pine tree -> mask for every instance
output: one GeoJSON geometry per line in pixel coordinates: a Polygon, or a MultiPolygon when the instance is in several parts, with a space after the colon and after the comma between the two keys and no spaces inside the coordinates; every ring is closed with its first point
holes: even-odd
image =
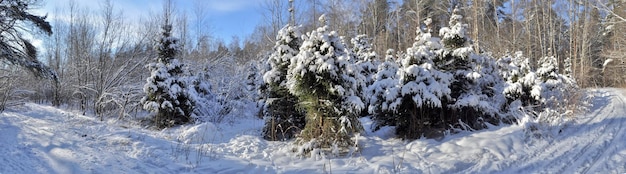
{"type": "Polygon", "coordinates": [[[14,0],[4,0],[0,2],[0,15],[2,19],[0,23],[0,60],[11,65],[15,65],[21,67],[29,71],[36,76],[53,80],[58,84],[58,78],[56,72],[48,67],[37,59],[37,49],[28,39],[24,38],[23,32],[34,32],[38,30],[47,35],[52,35],[52,27],[46,19],[46,16],[40,16],[34,15],[29,12],[35,4],[35,1],[14,0]]]}
{"type": "MultiPolygon", "coordinates": [[[[355,65],[350,63],[351,54],[350,50],[346,49],[342,40],[336,32],[327,30],[329,26],[325,25],[307,34],[298,54],[292,62],[287,76],[289,89],[299,100],[299,105],[306,111],[306,124],[297,142],[301,145],[300,153],[305,154],[314,149],[328,150],[332,148],[332,152],[336,154],[345,152],[346,149],[355,145],[350,136],[357,133],[362,129],[356,117],[365,106],[358,96],[358,80],[352,76],[355,72],[355,65]]],[[[326,25],[325,15],[321,15],[320,21],[326,25]]]]}
{"type": "Polygon", "coordinates": [[[291,94],[287,88],[286,83],[287,70],[292,60],[298,53],[299,48],[302,44],[301,35],[299,31],[299,27],[291,26],[287,26],[279,30],[276,43],[274,47],[274,51],[268,59],[268,63],[271,69],[264,74],[263,79],[267,86],[266,100],[264,106],[263,113],[265,121],[265,126],[263,129],[263,137],[268,140],[286,140],[292,138],[304,128],[305,122],[304,114],[296,107],[298,100],[295,96],[291,94]]]}
{"type": "Polygon", "coordinates": [[[144,86],[144,91],[147,95],[142,100],[144,109],[155,112],[154,119],[155,125],[160,128],[169,127],[176,125],[184,124],[193,121],[191,117],[194,107],[195,102],[189,92],[188,80],[185,76],[184,65],[180,63],[176,57],[179,49],[177,38],[171,36],[171,32],[172,26],[166,23],[163,28],[162,35],[155,47],[158,54],[157,63],[150,63],[147,68],[151,71],[151,75],[147,78],[147,82],[144,86]]]}

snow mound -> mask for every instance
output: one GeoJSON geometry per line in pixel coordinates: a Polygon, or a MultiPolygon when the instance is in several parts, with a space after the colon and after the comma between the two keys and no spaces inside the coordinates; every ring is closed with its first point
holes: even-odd
{"type": "Polygon", "coordinates": [[[188,144],[205,144],[209,142],[213,142],[219,134],[218,128],[213,124],[208,122],[207,122],[199,124],[195,125],[194,125],[188,128],[181,128],[179,135],[177,140],[183,143],[188,144]]]}

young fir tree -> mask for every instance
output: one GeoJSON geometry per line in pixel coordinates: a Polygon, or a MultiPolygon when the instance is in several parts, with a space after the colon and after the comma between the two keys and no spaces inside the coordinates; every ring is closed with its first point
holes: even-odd
{"type": "Polygon", "coordinates": [[[366,35],[359,35],[354,38],[351,41],[353,47],[352,50],[356,59],[356,64],[360,69],[359,74],[363,76],[363,81],[359,88],[360,92],[359,96],[365,104],[366,108],[361,112],[362,116],[366,115],[368,110],[371,93],[369,93],[368,87],[374,83],[374,77],[377,72],[377,67],[379,63],[377,59],[377,55],[369,41],[366,35]]]}
{"type": "Polygon", "coordinates": [[[222,106],[221,106],[217,100],[217,96],[212,92],[212,86],[210,82],[210,77],[206,70],[204,70],[192,77],[191,82],[193,89],[190,88],[188,92],[190,96],[195,96],[195,102],[194,110],[192,116],[193,120],[201,121],[220,122],[222,117],[218,117],[218,113],[222,106]]]}
{"type": "Polygon", "coordinates": [[[292,60],[299,52],[299,48],[302,43],[299,27],[289,25],[279,30],[276,43],[274,47],[274,51],[270,56],[268,60],[271,69],[264,74],[263,79],[267,87],[266,98],[263,111],[265,121],[265,125],[263,129],[263,138],[274,141],[279,140],[286,140],[292,138],[304,128],[305,122],[304,113],[300,110],[296,108],[298,100],[295,96],[291,94],[287,88],[286,83],[287,70],[292,60]]]}
{"type": "Polygon", "coordinates": [[[194,96],[190,96],[188,84],[188,80],[186,79],[183,67],[184,65],[180,63],[176,57],[179,47],[177,38],[171,36],[171,32],[172,26],[166,22],[162,29],[163,29],[162,35],[158,41],[155,47],[158,54],[157,63],[150,63],[147,68],[151,71],[151,75],[147,78],[147,82],[144,86],[144,91],[147,95],[142,100],[144,109],[154,112],[154,122],[156,126],[160,128],[169,127],[186,123],[192,121],[191,116],[194,109],[194,96]]]}
{"type": "Polygon", "coordinates": [[[267,70],[264,70],[265,63],[260,60],[252,60],[249,64],[247,69],[245,70],[247,71],[245,89],[245,94],[244,94],[249,101],[250,102],[261,100],[260,92],[262,88],[266,88],[265,83],[263,80],[263,76],[266,71],[267,70]]]}
{"type": "Polygon", "coordinates": [[[455,8],[450,18],[449,27],[445,27],[440,29],[441,42],[443,49],[437,51],[438,56],[435,60],[435,65],[443,71],[453,74],[453,80],[449,87],[451,91],[450,96],[451,98],[444,107],[444,113],[449,116],[444,117],[444,123],[452,125],[457,128],[464,129],[481,129],[485,127],[484,121],[496,122],[496,116],[489,112],[493,109],[484,110],[491,107],[488,102],[489,98],[483,92],[479,83],[484,77],[480,70],[481,62],[486,61],[490,61],[481,55],[476,54],[470,44],[470,40],[466,36],[466,32],[467,24],[461,23],[462,17],[459,13],[459,10],[455,8]]]}
{"type": "Polygon", "coordinates": [[[444,117],[441,113],[444,102],[448,99],[451,92],[448,87],[450,83],[452,76],[444,72],[440,71],[434,66],[432,60],[436,57],[435,50],[441,49],[439,42],[439,38],[431,37],[431,33],[422,33],[419,29],[416,39],[412,47],[408,48],[405,57],[402,59],[400,68],[398,72],[401,103],[397,110],[396,119],[396,134],[400,137],[408,139],[413,139],[425,136],[429,138],[441,137],[446,126],[444,117]]]}
{"type": "Polygon", "coordinates": [[[534,89],[537,93],[539,89],[537,85],[537,76],[530,66],[529,59],[523,56],[521,52],[517,52],[515,56],[507,55],[499,61],[501,68],[502,76],[506,82],[506,84],[502,92],[507,100],[505,110],[518,109],[510,107],[527,107],[538,106],[540,103],[540,95],[531,95],[534,89]],[[519,102],[519,104],[514,104],[514,102],[519,102]]]}
{"type": "MultiPolygon", "coordinates": [[[[576,89],[575,81],[559,73],[558,67],[557,60],[554,56],[549,56],[543,58],[539,60],[540,66],[536,72],[538,82],[535,88],[540,88],[541,92],[540,92],[538,97],[542,105],[539,109],[544,110],[542,109],[546,107],[551,108],[556,108],[560,107],[562,103],[566,102],[567,98],[566,96],[568,91],[571,89],[576,89]]],[[[534,92],[530,95],[537,96],[537,92],[534,92]]]]}
{"type": "Polygon", "coordinates": [[[500,112],[502,107],[506,105],[506,99],[502,92],[505,86],[505,82],[502,76],[500,76],[500,70],[498,67],[498,62],[490,55],[481,55],[481,56],[478,62],[476,62],[476,71],[481,74],[481,78],[477,81],[477,85],[473,89],[477,95],[479,100],[477,107],[480,110],[490,118],[489,120],[484,120],[496,125],[502,120],[500,116],[500,112]]]}
{"type": "MultiPolygon", "coordinates": [[[[327,150],[332,148],[332,152],[336,154],[344,152],[348,148],[354,145],[351,136],[356,133],[360,132],[362,128],[356,117],[365,106],[358,96],[358,81],[353,77],[355,66],[350,63],[351,55],[350,50],[346,49],[342,40],[335,31],[327,31],[329,26],[325,25],[307,34],[298,54],[292,62],[287,76],[289,89],[299,100],[299,104],[306,112],[306,124],[297,141],[301,146],[300,153],[305,154],[315,149],[327,150]]],[[[321,23],[326,24],[325,16],[323,14],[320,18],[321,23]]]]}
{"type": "Polygon", "coordinates": [[[399,94],[400,90],[397,74],[399,68],[396,62],[395,53],[394,49],[389,49],[386,53],[385,61],[378,65],[377,72],[373,77],[374,83],[368,87],[368,90],[370,95],[368,111],[374,121],[374,130],[378,130],[383,126],[396,126],[396,121],[395,112],[401,102],[401,98],[399,98],[399,94]]]}

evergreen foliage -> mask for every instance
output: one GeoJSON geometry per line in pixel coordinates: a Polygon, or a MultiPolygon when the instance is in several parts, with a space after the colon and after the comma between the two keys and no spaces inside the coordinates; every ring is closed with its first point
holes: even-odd
{"type": "Polygon", "coordinates": [[[375,129],[385,126],[396,126],[396,135],[402,138],[411,139],[423,137],[434,138],[441,137],[449,130],[472,130],[485,128],[487,123],[498,124],[501,120],[501,107],[505,104],[504,95],[501,91],[504,87],[504,82],[500,74],[496,61],[488,55],[476,54],[469,44],[470,40],[465,36],[466,24],[461,23],[462,16],[458,15],[458,10],[455,10],[450,20],[450,27],[443,27],[440,31],[441,39],[432,36],[429,31],[423,32],[419,29],[413,46],[407,49],[406,53],[400,61],[400,66],[395,78],[384,77],[391,61],[386,61],[380,69],[376,81],[369,89],[373,94],[369,110],[375,122],[375,129]]]}
{"type": "Polygon", "coordinates": [[[540,66],[536,72],[538,82],[536,83],[541,92],[540,91],[539,99],[542,105],[541,110],[548,108],[557,108],[562,107],[561,103],[562,104],[567,102],[568,97],[567,97],[569,90],[578,88],[574,80],[564,75],[559,73],[558,67],[557,60],[554,56],[549,56],[542,58],[539,62],[540,66]]]}
{"type": "Polygon", "coordinates": [[[359,86],[359,96],[364,103],[366,107],[362,112],[361,116],[365,116],[368,112],[368,109],[370,100],[369,96],[373,95],[369,92],[368,87],[374,83],[374,77],[377,72],[377,67],[379,63],[378,56],[372,47],[366,35],[359,35],[354,38],[351,41],[353,47],[352,50],[356,59],[356,65],[360,70],[359,74],[363,76],[363,80],[359,86]]]}
{"type": "Polygon", "coordinates": [[[379,66],[378,64],[377,72],[373,78],[374,80],[373,84],[368,87],[369,94],[371,94],[369,104],[368,111],[372,116],[375,121],[373,125],[375,130],[379,129],[383,126],[395,126],[396,124],[394,115],[397,108],[401,101],[399,97],[398,78],[396,73],[399,68],[395,56],[395,50],[387,50],[385,60],[379,66]]]}
{"type": "Polygon", "coordinates": [[[454,80],[450,84],[450,99],[444,107],[444,111],[447,116],[445,123],[451,125],[455,128],[464,129],[481,129],[486,127],[485,122],[490,122],[496,125],[499,121],[496,115],[500,107],[489,101],[498,93],[488,88],[493,88],[488,84],[496,85],[496,80],[492,74],[486,74],[494,71],[495,61],[491,57],[475,53],[474,49],[470,45],[470,39],[466,37],[467,24],[461,23],[462,17],[458,9],[454,9],[453,13],[450,18],[449,27],[445,27],[440,30],[440,34],[442,38],[443,49],[437,51],[439,56],[435,59],[436,65],[441,70],[452,74],[454,80]]]}
{"type": "Polygon", "coordinates": [[[507,111],[518,109],[517,107],[521,107],[526,113],[530,113],[536,116],[547,109],[558,110],[563,108],[570,98],[566,94],[572,93],[578,89],[575,81],[566,75],[559,73],[556,62],[556,58],[552,56],[541,58],[539,62],[540,67],[536,70],[532,70],[529,65],[529,59],[525,57],[519,51],[514,57],[506,56],[499,61],[502,76],[506,82],[503,93],[507,100],[504,110],[507,111]]]}
{"type": "Polygon", "coordinates": [[[263,107],[263,114],[265,121],[265,125],[263,129],[263,138],[274,141],[279,140],[285,140],[293,138],[304,128],[305,122],[304,113],[297,108],[298,99],[290,93],[286,85],[287,70],[292,60],[298,53],[299,48],[302,43],[301,35],[299,31],[299,27],[291,26],[286,26],[279,31],[273,54],[270,55],[268,62],[271,68],[264,74],[263,79],[267,87],[265,103],[263,107]]]}
{"type": "Polygon", "coordinates": [[[503,91],[503,93],[507,100],[507,105],[510,105],[517,100],[521,103],[522,106],[536,106],[540,104],[540,99],[538,95],[532,95],[532,91],[537,90],[536,85],[536,76],[535,72],[531,69],[528,58],[524,57],[521,52],[517,52],[514,57],[509,55],[503,58],[499,62],[501,67],[503,67],[501,71],[502,76],[506,82],[506,86],[503,91]]]}
{"type": "Polygon", "coordinates": [[[438,38],[431,37],[430,33],[422,33],[418,29],[418,35],[412,47],[408,48],[405,56],[401,61],[400,69],[398,72],[400,87],[400,93],[401,103],[397,111],[397,123],[396,134],[402,138],[413,139],[423,136],[432,137],[443,135],[440,129],[447,127],[445,118],[441,115],[443,106],[451,93],[449,87],[452,76],[437,69],[433,64],[436,54],[435,50],[441,49],[438,38]]]}
{"type": "Polygon", "coordinates": [[[52,35],[52,27],[46,19],[46,16],[40,16],[34,15],[29,12],[35,2],[34,1],[14,0],[4,0],[0,2],[0,24],[0,62],[5,63],[25,68],[36,76],[53,80],[58,83],[57,73],[38,60],[37,50],[30,40],[25,38],[23,32],[31,32],[40,31],[47,35],[52,35]]]}
{"type": "MultiPolygon", "coordinates": [[[[351,60],[352,56],[350,50],[345,48],[343,40],[333,31],[329,31],[328,26],[325,25],[308,33],[304,39],[300,51],[290,65],[287,78],[289,91],[298,98],[300,107],[306,112],[306,124],[300,135],[299,140],[301,147],[300,152],[305,154],[315,149],[332,150],[335,154],[343,152],[354,145],[351,136],[360,132],[362,128],[356,117],[365,106],[358,96],[358,80],[353,75],[359,73],[351,60]]],[[[324,14],[320,19],[321,23],[326,24],[324,14]]]]}
{"type": "Polygon", "coordinates": [[[167,24],[162,27],[163,30],[161,38],[159,39],[155,48],[158,54],[157,63],[150,63],[147,68],[151,71],[151,75],[147,78],[147,82],[144,86],[144,91],[147,95],[142,100],[143,108],[150,111],[155,112],[154,119],[154,123],[157,127],[162,128],[183,124],[193,121],[191,118],[194,108],[195,102],[189,92],[189,80],[185,77],[184,65],[180,63],[176,56],[178,52],[178,39],[171,36],[172,25],[167,24]]]}
{"type": "Polygon", "coordinates": [[[197,74],[191,77],[191,83],[192,87],[188,91],[188,96],[195,101],[195,104],[192,116],[193,120],[200,121],[220,122],[222,118],[217,114],[222,107],[217,100],[217,96],[212,92],[213,88],[210,82],[210,75],[205,71],[197,74]]]}

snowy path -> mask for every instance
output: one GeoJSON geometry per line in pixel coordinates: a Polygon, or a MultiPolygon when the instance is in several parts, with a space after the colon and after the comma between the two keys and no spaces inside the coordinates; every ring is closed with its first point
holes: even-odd
{"type": "Polygon", "coordinates": [[[562,135],[541,143],[531,148],[536,150],[521,161],[513,164],[520,168],[517,172],[533,171],[537,169],[541,169],[543,173],[604,173],[603,171],[608,170],[613,171],[610,173],[626,173],[626,128],[624,125],[626,122],[626,92],[618,90],[608,90],[604,92],[597,92],[597,96],[593,104],[592,113],[578,119],[576,123],[564,129],[562,135]]]}
{"type": "MultiPolygon", "coordinates": [[[[261,139],[258,135],[263,122],[256,119],[240,119],[236,122],[219,125],[206,124],[186,126],[162,131],[153,131],[113,122],[100,122],[93,118],[42,105],[33,104],[12,108],[0,115],[0,173],[301,173],[512,173],[626,173],[626,90],[616,89],[602,89],[590,92],[596,96],[590,113],[580,116],[562,129],[546,127],[540,138],[530,135],[524,125],[509,125],[473,132],[464,132],[449,136],[440,141],[425,139],[408,142],[390,138],[392,132],[388,129],[366,133],[358,138],[361,151],[351,157],[335,158],[306,158],[296,157],[289,142],[269,142],[261,139]]],[[[363,119],[365,126],[368,120],[363,119]]]]}

